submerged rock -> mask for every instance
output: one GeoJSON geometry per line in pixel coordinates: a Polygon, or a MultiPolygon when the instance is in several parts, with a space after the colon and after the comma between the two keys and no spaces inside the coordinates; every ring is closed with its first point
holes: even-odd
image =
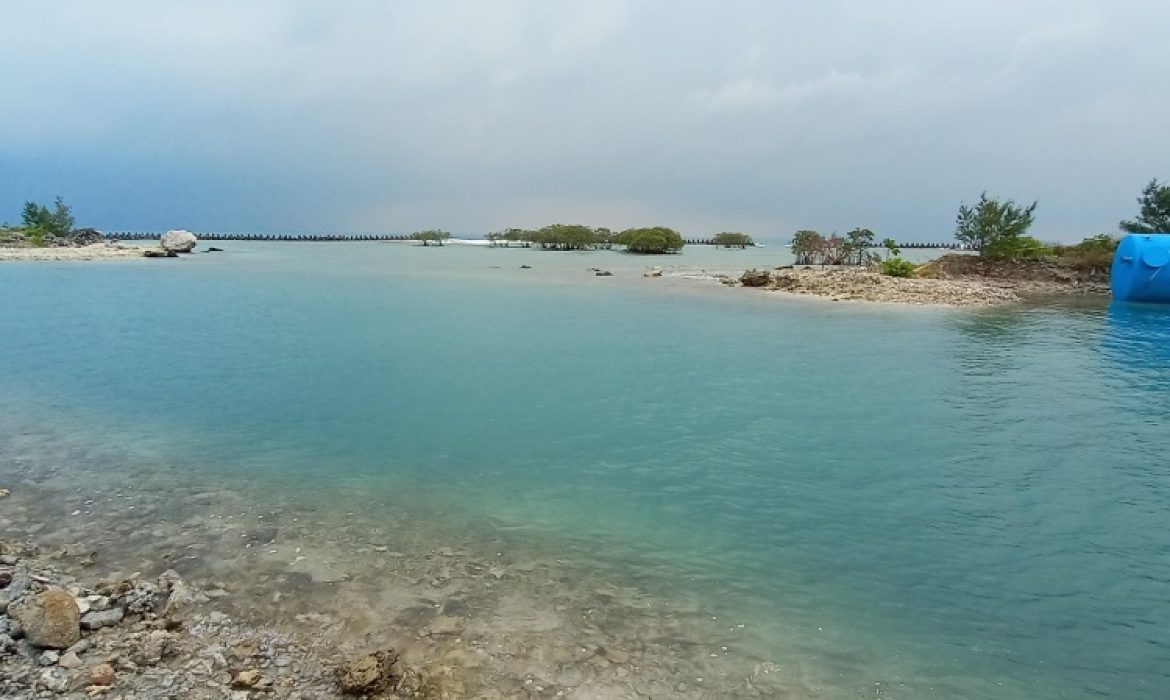
{"type": "Polygon", "coordinates": [[[29,643],[41,648],[66,649],[80,639],[81,633],[78,607],[72,595],[60,590],[50,590],[34,595],[25,597],[9,606],[9,615],[20,624],[29,643]]]}
{"type": "Polygon", "coordinates": [[[143,252],[144,257],[151,258],[171,258],[178,257],[178,255],[175,251],[163,250],[148,249],[143,252]]]}
{"type": "Polygon", "coordinates": [[[164,233],[160,240],[160,244],[163,250],[179,253],[184,253],[191,252],[195,247],[197,243],[197,238],[191,232],[184,230],[171,230],[164,233]]]}
{"type": "Polygon", "coordinates": [[[399,656],[394,650],[384,650],[360,656],[350,661],[339,669],[339,686],[342,692],[348,694],[366,694],[379,692],[387,688],[394,680],[393,668],[399,656]]]}

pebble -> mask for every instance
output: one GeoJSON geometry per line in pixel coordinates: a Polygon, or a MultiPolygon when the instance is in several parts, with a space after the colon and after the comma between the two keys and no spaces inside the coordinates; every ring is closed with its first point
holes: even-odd
{"type": "Polygon", "coordinates": [[[89,684],[92,686],[107,687],[113,684],[115,677],[115,670],[108,664],[103,663],[93,667],[90,671],[88,677],[89,684]]]}
{"type": "Polygon", "coordinates": [[[115,607],[110,609],[102,611],[91,611],[81,617],[81,627],[86,630],[96,630],[117,625],[124,619],[124,613],[122,608],[115,607]]]}
{"type": "Polygon", "coordinates": [[[259,684],[262,678],[262,672],[258,669],[249,669],[236,672],[233,676],[231,684],[233,688],[251,688],[259,684]]]}
{"type": "Polygon", "coordinates": [[[65,653],[72,653],[78,655],[82,654],[91,648],[91,642],[87,639],[82,639],[67,649],[65,653]]]}
{"type": "Polygon", "coordinates": [[[58,661],[58,663],[62,668],[71,669],[75,669],[82,666],[82,662],[75,652],[68,651],[62,655],[58,661]]]}

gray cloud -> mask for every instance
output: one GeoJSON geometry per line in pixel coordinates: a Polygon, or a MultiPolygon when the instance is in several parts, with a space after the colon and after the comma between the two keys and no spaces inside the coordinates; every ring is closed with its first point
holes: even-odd
{"type": "Polygon", "coordinates": [[[111,229],[183,225],[197,229],[400,230],[439,226],[470,235],[505,226],[580,221],[615,227],[662,222],[696,234],[731,228],[780,237],[799,227],[845,230],[861,224],[903,239],[948,239],[958,202],[989,192],[1041,203],[1036,234],[1064,240],[1114,228],[1150,176],[1170,177],[1162,28],[1170,23],[1170,5],[1140,1],[926,2],[713,2],[650,0],[431,2],[157,2],[109,0],[102,2],[5,3],[0,35],[0,87],[14,105],[0,111],[0,217],[15,217],[22,199],[66,195],[82,220],[111,229]]]}

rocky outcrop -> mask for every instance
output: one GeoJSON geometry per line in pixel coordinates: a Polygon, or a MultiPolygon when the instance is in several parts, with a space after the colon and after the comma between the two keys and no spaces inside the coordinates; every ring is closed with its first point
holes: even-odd
{"type": "Polygon", "coordinates": [[[103,243],[106,241],[101,231],[91,228],[75,230],[70,237],[70,244],[75,247],[81,247],[103,243]]]}
{"type": "Polygon", "coordinates": [[[753,269],[744,272],[740,279],[741,284],[746,287],[766,287],[771,281],[771,275],[767,270],[762,271],[753,269]]]}
{"type": "Polygon", "coordinates": [[[11,618],[20,624],[25,636],[29,643],[37,647],[51,649],[66,649],[78,641],[81,637],[79,609],[72,595],[62,590],[50,590],[37,594],[24,597],[9,606],[8,613],[11,618]]]}
{"type": "Polygon", "coordinates": [[[184,230],[169,230],[160,238],[160,244],[163,250],[179,253],[187,253],[192,251],[195,247],[197,243],[197,238],[191,232],[184,230]]]}
{"type": "Polygon", "coordinates": [[[768,288],[798,294],[814,295],[837,301],[862,301],[930,305],[961,306],[981,306],[1016,302],[1020,298],[1011,288],[983,280],[951,280],[898,278],[859,268],[836,267],[832,268],[790,268],[773,270],[768,288]]]}

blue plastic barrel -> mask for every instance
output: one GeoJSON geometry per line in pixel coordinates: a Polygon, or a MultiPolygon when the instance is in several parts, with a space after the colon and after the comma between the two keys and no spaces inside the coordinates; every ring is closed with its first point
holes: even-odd
{"type": "Polygon", "coordinates": [[[1117,248],[1111,270],[1111,287],[1114,299],[1120,301],[1170,303],[1170,234],[1130,234],[1123,238],[1117,248]]]}

